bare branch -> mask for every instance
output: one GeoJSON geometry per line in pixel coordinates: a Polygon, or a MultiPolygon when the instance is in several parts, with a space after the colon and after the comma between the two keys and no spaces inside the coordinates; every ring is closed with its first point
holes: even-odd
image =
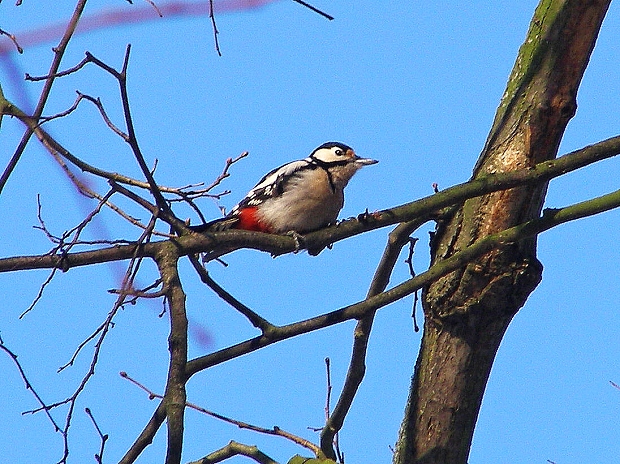
{"type": "Polygon", "coordinates": [[[91,96],[77,92],[80,98],[86,99],[94,104],[98,109],[104,121],[109,128],[116,134],[121,137],[124,141],[128,142],[128,135],[113,124],[104,108],[100,98],[95,98],[91,96]]]}
{"type": "Polygon", "coordinates": [[[80,62],[74,66],[63,71],[58,71],[42,76],[32,76],[26,72],[25,79],[29,81],[34,82],[45,80],[53,77],[54,78],[63,77],[74,73],[82,69],[87,63],[91,62],[90,56],[86,55],[86,57],[80,62]]]}
{"type": "MultiPolygon", "coordinates": [[[[49,405],[43,404],[41,408],[28,412],[33,413],[43,410],[49,414],[49,410],[65,404],[69,406],[66,414],[64,427],[57,430],[62,434],[64,445],[63,457],[58,461],[66,464],[69,453],[69,445],[68,438],[73,416],[74,409],[78,398],[84,390],[89,381],[95,373],[95,368],[98,362],[100,351],[107,334],[113,323],[113,319],[124,301],[125,295],[123,291],[119,296],[113,307],[108,314],[105,321],[83,342],[79,346],[68,363],[60,368],[59,371],[64,369],[72,364],[82,349],[93,339],[97,338],[91,360],[89,369],[83,377],[80,383],[71,396],[62,401],[49,405]]],[[[123,288],[131,289],[133,285],[133,281],[141,263],[142,257],[134,256],[131,261],[123,280],[123,288]]],[[[148,241],[150,234],[147,229],[140,238],[139,242],[148,241]]],[[[151,230],[155,223],[155,218],[153,218],[150,225],[151,230]]]]}
{"type": "Polygon", "coordinates": [[[157,6],[153,0],[144,0],[151,5],[156,12],[160,18],[164,16],[163,15],[161,11],[158,6],[157,6]]]}
{"type": "MultiPolygon", "coordinates": [[[[158,20],[162,17],[169,19],[180,17],[204,16],[209,14],[209,4],[208,0],[188,2],[184,1],[172,0],[155,5],[152,1],[146,0],[151,5],[143,7],[136,7],[129,10],[125,9],[117,9],[103,10],[93,14],[83,16],[75,32],[77,35],[115,26],[146,22],[154,20],[158,20]],[[152,15],[154,9],[157,15],[152,15]]],[[[49,24],[39,28],[33,28],[16,34],[20,39],[20,44],[25,48],[39,45],[56,39],[64,33],[65,23],[57,23],[49,24]]],[[[214,6],[217,13],[253,9],[277,1],[275,0],[254,0],[250,1],[228,0],[219,0],[214,6]]],[[[12,48],[0,42],[0,55],[5,55],[11,52],[12,48]]]]}
{"type": "Polygon", "coordinates": [[[473,259],[483,255],[494,249],[541,233],[563,223],[594,215],[607,210],[620,207],[620,190],[612,193],[563,208],[546,210],[541,217],[489,236],[457,252],[449,258],[435,264],[426,271],[390,289],[359,302],[328,313],[295,323],[274,328],[267,336],[256,337],[205,356],[200,357],[188,362],[187,369],[188,376],[241,355],[249,353],[268,345],[305,333],[337,324],[345,320],[361,319],[375,311],[408,295],[448,273],[465,265],[473,259]]]}
{"type": "MultiPolygon", "coordinates": [[[[410,275],[411,278],[415,277],[415,272],[413,262],[413,257],[415,245],[418,240],[417,238],[409,237],[409,249],[408,256],[405,262],[408,266],[410,275]]],[[[412,316],[414,327],[414,332],[419,332],[420,329],[417,323],[416,315],[416,311],[418,300],[418,291],[414,292],[414,297],[412,309],[412,316]]]]}
{"type": "Polygon", "coordinates": [[[34,308],[43,296],[45,290],[49,284],[50,284],[59,268],[54,266],[51,271],[47,277],[40,286],[37,294],[29,306],[20,314],[19,319],[21,319],[27,314],[34,309],[34,308]]]}
{"type": "Polygon", "coordinates": [[[49,255],[55,255],[60,257],[59,267],[54,267],[48,277],[42,284],[37,295],[34,300],[30,305],[19,317],[21,320],[27,313],[31,311],[42,297],[45,289],[52,280],[58,269],[66,271],[63,258],[75,245],[79,243],[79,237],[86,226],[91,222],[95,215],[99,213],[103,205],[107,203],[113,192],[109,191],[101,200],[96,208],[77,226],[70,230],[65,232],[62,237],[56,237],[51,234],[47,228],[41,216],[41,208],[40,197],[37,195],[37,203],[38,207],[37,216],[40,223],[39,229],[43,230],[51,241],[58,245],[48,252],[49,255]],[[66,243],[66,239],[73,234],[74,236],[70,242],[66,243]]]}
{"type": "Polygon", "coordinates": [[[166,295],[167,289],[163,287],[159,290],[153,292],[152,290],[156,288],[162,284],[161,279],[157,279],[155,282],[147,286],[146,288],[138,290],[133,289],[129,290],[119,289],[112,289],[108,290],[108,293],[115,294],[121,294],[123,291],[127,297],[133,297],[125,300],[128,304],[133,304],[140,298],[152,299],[164,297],[166,295]]]}
{"type": "Polygon", "coordinates": [[[325,360],[326,370],[326,388],[327,386],[326,395],[325,416],[326,422],[329,418],[330,414],[331,402],[331,398],[332,386],[331,379],[330,358],[326,356],[325,360]]]}

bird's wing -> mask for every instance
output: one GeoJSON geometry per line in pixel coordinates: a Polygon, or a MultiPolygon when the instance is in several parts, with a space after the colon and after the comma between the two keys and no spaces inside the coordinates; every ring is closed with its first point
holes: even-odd
{"type": "Polygon", "coordinates": [[[294,175],[298,171],[302,169],[314,166],[314,164],[310,158],[294,161],[286,164],[275,169],[266,174],[256,185],[236,206],[232,208],[228,216],[235,216],[240,209],[250,206],[257,206],[269,198],[281,195],[286,184],[294,175]]]}

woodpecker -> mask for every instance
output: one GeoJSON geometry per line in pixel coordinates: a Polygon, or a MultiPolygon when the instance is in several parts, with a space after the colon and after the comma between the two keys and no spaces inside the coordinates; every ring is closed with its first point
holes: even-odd
{"type": "Polygon", "coordinates": [[[319,229],[335,222],[344,202],[344,189],[355,173],[364,166],[375,164],[377,160],[357,156],[352,148],[340,142],[327,142],[316,148],[307,158],[288,163],[267,173],[247,195],[223,218],[190,228],[198,232],[239,229],[277,234],[302,234],[319,229]]]}

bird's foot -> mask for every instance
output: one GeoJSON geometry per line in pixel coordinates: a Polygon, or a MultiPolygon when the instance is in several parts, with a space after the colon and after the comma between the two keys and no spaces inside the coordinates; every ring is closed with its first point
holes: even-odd
{"type": "Polygon", "coordinates": [[[291,231],[287,232],[285,235],[289,236],[293,238],[295,243],[295,248],[293,251],[294,253],[298,253],[301,249],[305,248],[305,242],[304,237],[292,229],[291,231]]]}

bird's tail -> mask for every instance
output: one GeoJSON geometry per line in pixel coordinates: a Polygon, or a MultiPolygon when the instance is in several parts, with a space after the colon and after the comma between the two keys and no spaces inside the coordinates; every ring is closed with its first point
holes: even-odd
{"type": "Polygon", "coordinates": [[[240,220],[236,217],[225,217],[223,218],[217,219],[209,222],[197,225],[189,226],[191,230],[199,233],[212,232],[218,232],[234,228],[240,220]]]}

